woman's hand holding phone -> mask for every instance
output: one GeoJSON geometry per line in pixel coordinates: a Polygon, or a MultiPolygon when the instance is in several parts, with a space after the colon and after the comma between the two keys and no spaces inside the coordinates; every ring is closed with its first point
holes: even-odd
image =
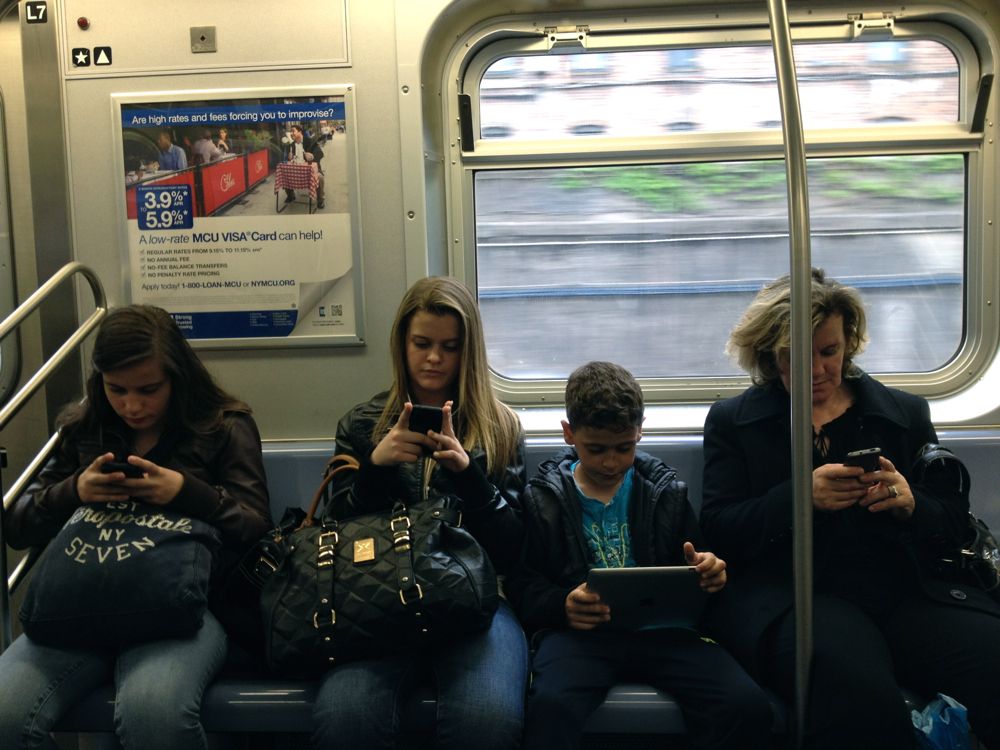
{"type": "Polygon", "coordinates": [[[843,510],[856,504],[867,495],[868,486],[857,479],[860,475],[856,467],[848,467],[842,464],[832,463],[821,465],[813,470],[812,494],[813,506],[816,510],[823,512],[835,512],[843,510]]]}
{"type": "Polygon", "coordinates": [[[77,493],[83,503],[120,502],[132,499],[159,505],[165,505],[175,498],[183,487],[184,477],[180,473],[136,456],[130,456],[126,462],[116,462],[114,453],[107,453],[97,457],[77,478],[77,493]]]}
{"type": "Polygon", "coordinates": [[[427,435],[413,430],[410,425],[411,417],[414,408],[412,403],[406,402],[396,423],[374,449],[371,455],[371,460],[373,464],[381,466],[390,466],[402,463],[412,463],[421,459],[428,452],[433,451],[437,446],[437,442],[427,435]]]}
{"type": "Polygon", "coordinates": [[[119,502],[129,500],[129,491],[124,485],[125,475],[120,472],[109,473],[103,467],[115,461],[115,455],[109,452],[99,456],[78,475],[76,483],[77,494],[83,503],[119,502]]]}
{"type": "Polygon", "coordinates": [[[125,478],[142,478],[144,475],[142,470],[136,466],[127,462],[109,461],[101,465],[100,469],[102,473],[109,474],[119,473],[123,474],[125,478]]]}
{"type": "Polygon", "coordinates": [[[866,496],[858,503],[873,513],[889,511],[895,519],[902,521],[908,520],[912,516],[915,506],[915,498],[906,478],[897,471],[893,463],[882,455],[879,459],[880,466],[878,470],[880,474],[879,481],[868,487],[866,496]]]}
{"type": "Polygon", "coordinates": [[[152,462],[137,456],[129,456],[129,463],[139,468],[145,475],[141,478],[127,478],[122,484],[128,488],[131,498],[156,505],[165,505],[172,501],[182,490],[184,482],[184,475],[174,470],[160,466],[152,462]]]}
{"type": "Polygon", "coordinates": [[[443,408],[416,406],[409,402],[405,404],[397,422],[371,453],[372,464],[384,466],[415,462],[429,454],[449,471],[459,472],[468,467],[470,459],[455,434],[452,422],[452,401],[447,401],[443,408]],[[440,412],[440,426],[437,430],[437,416],[440,412]]]}
{"type": "Polygon", "coordinates": [[[440,432],[432,430],[429,434],[437,443],[436,448],[432,455],[441,465],[450,471],[457,473],[465,470],[469,465],[470,459],[454,432],[452,417],[453,402],[449,400],[445,404],[442,410],[442,427],[440,432]]]}

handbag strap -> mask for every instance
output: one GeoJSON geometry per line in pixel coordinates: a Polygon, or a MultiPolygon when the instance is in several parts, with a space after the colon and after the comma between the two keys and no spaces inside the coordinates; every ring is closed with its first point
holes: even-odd
{"type": "Polygon", "coordinates": [[[336,621],[336,613],[333,603],[335,576],[336,547],[339,541],[337,520],[324,518],[322,522],[322,530],[317,541],[316,577],[318,602],[313,615],[313,624],[318,632],[321,653],[325,654],[328,666],[333,666],[335,662],[332,649],[334,632],[336,621]]]}
{"type": "Polygon", "coordinates": [[[405,505],[401,503],[396,503],[391,514],[390,525],[393,541],[393,549],[396,554],[396,562],[397,582],[401,603],[406,606],[423,598],[423,592],[415,577],[412,554],[412,542],[410,531],[412,524],[405,505]]]}
{"type": "Polygon", "coordinates": [[[315,517],[321,501],[328,486],[337,475],[346,471],[357,471],[361,468],[359,461],[354,457],[348,454],[336,454],[328,461],[324,478],[313,495],[307,515],[298,528],[306,528],[315,525],[315,517]]]}

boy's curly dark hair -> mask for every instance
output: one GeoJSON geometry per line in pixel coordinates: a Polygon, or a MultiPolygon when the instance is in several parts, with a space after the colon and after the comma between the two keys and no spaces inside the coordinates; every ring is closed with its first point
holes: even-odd
{"type": "Polygon", "coordinates": [[[569,377],[565,393],[567,417],[571,428],[576,429],[583,427],[621,431],[642,425],[644,405],[641,389],[635,379],[628,370],[614,363],[597,361],[588,363],[576,369],[569,377]]]}

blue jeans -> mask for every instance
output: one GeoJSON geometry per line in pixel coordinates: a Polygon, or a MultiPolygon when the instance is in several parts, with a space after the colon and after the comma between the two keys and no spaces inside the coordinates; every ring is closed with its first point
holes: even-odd
{"type": "Polygon", "coordinates": [[[522,628],[507,603],[503,600],[488,630],[468,636],[423,655],[388,656],[380,659],[353,662],[333,668],[322,680],[315,705],[313,746],[321,750],[356,748],[393,748],[401,730],[400,721],[403,705],[414,688],[431,675],[435,677],[437,690],[437,718],[434,748],[438,750],[467,749],[473,745],[479,750],[510,750],[519,746],[522,731],[524,699],[528,669],[527,643],[522,628]]]}
{"type": "Polygon", "coordinates": [[[167,639],[116,649],[67,649],[42,646],[21,635],[0,657],[0,749],[56,748],[48,733],[61,716],[96,688],[113,679],[116,687],[114,719],[116,732],[124,748],[131,750],[166,750],[207,748],[207,739],[200,722],[200,707],[204,690],[223,665],[226,654],[226,634],[212,613],[206,613],[204,624],[197,634],[188,639],[167,639]]]}

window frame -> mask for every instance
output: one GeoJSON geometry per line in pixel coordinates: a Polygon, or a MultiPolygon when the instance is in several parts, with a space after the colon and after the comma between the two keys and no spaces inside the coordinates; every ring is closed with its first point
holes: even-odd
{"type": "MultiPolygon", "coordinates": [[[[673,132],[655,136],[622,138],[604,136],[553,141],[480,139],[478,87],[485,71],[500,58],[526,54],[550,54],[555,45],[545,29],[559,28],[561,38],[582,37],[588,51],[604,51],[687,48],[696,45],[720,46],[723,34],[727,45],[770,44],[766,13],[737,15],[711,8],[681,16],[652,13],[629,19],[582,13],[572,18],[520,17],[493,20],[461,37],[445,67],[442,121],[451,164],[444,170],[450,272],[476,286],[476,236],[473,185],[476,171],[554,167],[626,165],[785,158],[781,129],[712,133],[673,132]],[[459,95],[469,95],[474,141],[472,150],[463,150],[459,95]]],[[[957,153],[966,156],[965,261],[962,340],[953,359],[931,372],[887,374],[879,377],[887,383],[929,396],[952,395],[976,380],[994,359],[998,334],[997,314],[984,280],[996,278],[997,266],[993,222],[985,216],[994,188],[995,154],[992,137],[970,130],[981,73],[976,46],[957,26],[937,20],[896,21],[892,33],[893,40],[929,39],[947,46],[955,56],[959,67],[959,104],[957,121],[939,125],[882,124],[846,129],[813,129],[805,131],[807,157],[826,157],[957,153]]],[[[741,392],[750,381],[745,377],[660,377],[641,379],[649,403],[675,404],[710,401],[741,392]]],[[[855,13],[847,17],[809,13],[792,17],[792,33],[794,42],[846,42],[856,37],[855,13]]],[[[503,400],[519,406],[561,403],[565,380],[512,380],[493,372],[493,384],[503,400]]]]}

